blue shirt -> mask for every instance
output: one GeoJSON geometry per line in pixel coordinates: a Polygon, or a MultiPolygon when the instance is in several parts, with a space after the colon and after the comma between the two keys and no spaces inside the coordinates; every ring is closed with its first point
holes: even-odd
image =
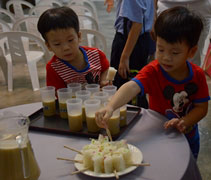
{"type": "MultiPolygon", "coordinates": [[[[117,12],[116,16],[115,27],[116,31],[122,33],[123,35],[124,29],[124,20],[123,22],[124,17],[128,18],[129,20],[127,26],[127,32],[129,32],[133,21],[134,22],[135,22],[143,24],[143,20],[145,23],[145,32],[147,32],[151,31],[153,23],[154,11],[154,0],[117,0],[117,12]]],[[[142,34],[144,31],[144,25],[142,28],[142,34]]]]}

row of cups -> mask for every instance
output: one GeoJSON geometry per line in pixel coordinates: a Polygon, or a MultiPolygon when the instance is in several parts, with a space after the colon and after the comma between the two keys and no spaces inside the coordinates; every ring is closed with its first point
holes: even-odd
{"type": "MultiPolygon", "coordinates": [[[[85,121],[89,132],[97,132],[101,129],[96,125],[95,120],[95,112],[107,104],[108,100],[116,93],[117,87],[113,85],[104,86],[100,92],[100,86],[97,84],[89,84],[85,85],[85,89],[83,91],[81,83],[70,83],[66,88],[62,88],[57,90],[58,99],[59,105],[59,109],[61,118],[67,118],[69,123],[70,130],[74,132],[81,131],[83,127],[83,121],[85,121]]],[[[55,115],[56,111],[55,98],[55,88],[52,86],[48,86],[41,88],[41,97],[42,97],[44,116],[51,116],[55,115]]],[[[111,132],[111,134],[118,134],[120,130],[120,127],[127,125],[126,109],[126,105],[118,109],[114,112],[113,115],[109,121],[108,125],[111,132]]]]}

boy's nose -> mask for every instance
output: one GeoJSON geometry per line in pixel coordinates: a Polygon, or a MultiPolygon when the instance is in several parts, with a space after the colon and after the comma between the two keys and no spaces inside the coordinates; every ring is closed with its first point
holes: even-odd
{"type": "Polygon", "coordinates": [[[165,54],[163,57],[164,60],[167,61],[171,61],[171,57],[170,54],[165,54]]]}
{"type": "Polygon", "coordinates": [[[67,43],[63,44],[63,47],[62,47],[64,51],[69,49],[69,45],[67,43]]]}

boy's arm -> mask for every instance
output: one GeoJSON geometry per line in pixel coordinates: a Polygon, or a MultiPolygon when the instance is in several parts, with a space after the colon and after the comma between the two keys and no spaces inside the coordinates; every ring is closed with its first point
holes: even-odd
{"type": "Polygon", "coordinates": [[[190,127],[199,122],[202,118],[206,116],[208,109],[208,102],[205,102],[201,103],[196,103],[194,104],[194,108],[186,115],[180,119],[177,119],[175,118],[169,121],[164,124],[164,128],[167,129],[171,127],[175,127],[181,132],[183,132],[190,127]]]}
{"type": "Polygon", "coordinates": [[[96,119],[96,123],[97,123],[99,127],[105,128],[107,127],[107,123],[109,119],[112,115],[113,111],[114,111],[130,101],[133,97],[137,95],[141,90],[139,86],[136,82],[132,81],[129,81],[121,86],[120,88],[115,94],[105,108],[101,109],[97,112],[95,117],[96,119]]]}
{"type": "Polygon", "coordinates": [[[66,84],[64,82],[58,75],[50,65],[47,65],[46,70],[46,85],[49,86],[54,86],[56,90],[61,88],[65,88],[66,86],[66,84]]]}
{"type": "Polygon", "coordinates": [[[127,78],[127,71],[128,73],[130,72],[129,65],[129,59],[131,54],[138,39],[142,29],[142,24],[136,22],[132,22],[132,25],[124,48],[120,59],[120,63],[119,65],[118,72],[122,78],[127,78]]]}

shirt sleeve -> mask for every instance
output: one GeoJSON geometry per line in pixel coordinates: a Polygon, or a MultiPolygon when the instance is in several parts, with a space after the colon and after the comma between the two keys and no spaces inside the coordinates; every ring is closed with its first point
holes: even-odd
{"type": "Polygon", "coordinates": [[[58,75],[53,68],[52,68],[50,63],[49,62],[46,66],[46,73],[47,71],[46,78],[46,85],[49,86],[54,86],[56,90],[61,88],[65,88],[66,86],[66,84],[64,82],[58,75]]]}
{"type": "Polygon", "coordinates": [[[106,71],[109,67],[110,66],[109,63],[108,59],[107,59],[105,54],[100,50],[98,50],[100,56],[101,68],[102,68],[101,72],[102,72],[106,71]]]}
{"type": "Polygon", "coordinates": [[[142,94],[146,93],[151,94],[153,93],[153,89],[154,89],[156,84],[157,84],[155,76],[156,77],[159,75],[156,75],[155,69],[149,64],[147,65],[139,71],[137,75],[131,80],[135,81],[138,84],[141,89],[142,94]]]}
{"type": "Polygon", "coordinates": [[[124,0],[121,5],[120,8],[119,16],[124,17],[126,17],[131,21],[139,23],[141,23],[142,25],[143,21],[144,14],[147,8],[147,3],[145,1],[141,0],[124,0]]]}

